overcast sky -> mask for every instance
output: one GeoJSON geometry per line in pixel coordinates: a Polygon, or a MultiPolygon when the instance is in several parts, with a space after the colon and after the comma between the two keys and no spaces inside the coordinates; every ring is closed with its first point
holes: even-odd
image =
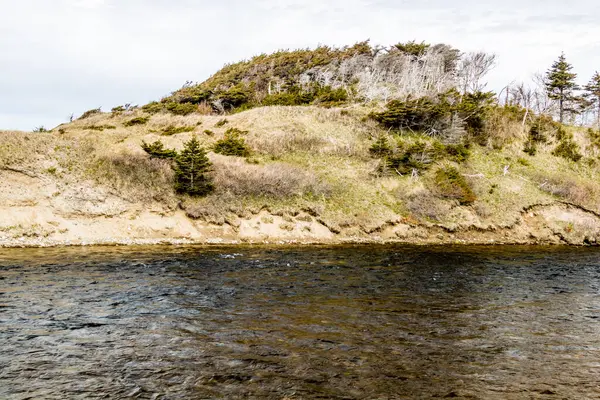
{"type": "Polygon", "coordinates": [[[203,81],[224,64],[283,48],[313,47],[319,44],[344,45],[368,39],[374,44],[387,45],[414,39],[435,43],[446,43],[465,51],[482,50],[499,55],[499,64],[489,77],[490,89],[498,90],[514,79],[527,80],[534,72],[546,70],[563,50],[574,67],[581,83],[587,82],[594,71],[600,69],[600,0],[590,0],[296,0],[0,0],[0,128],[29,130],[42,124],[49,128],[64,122],[71,113],[79,114],[88,109],[102,106],[104,110],[123,103],[143,104],[161,97],[180,87],[186,80],[203,81]]]}

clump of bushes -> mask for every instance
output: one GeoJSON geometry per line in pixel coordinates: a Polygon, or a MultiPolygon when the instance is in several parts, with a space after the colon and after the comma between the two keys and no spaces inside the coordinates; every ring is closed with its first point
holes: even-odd
{"type": "Polygon", "coordinates": [[[248,104],[251,98],[252,92],[242,84],[239,84],[221,93],[216,97],[224,111],[230,111],[248,104]]]}
{"type": "Polygon", "coordinates": [[[445,168],[439,168],[435,174],[435,179],[436,189],[442,198],[457,200],[462,205],[469,205],[476,201],[476,196],[466,180],[455,167],[447,167],[445,168]]]}
{"type": "Polygon", "coordinates": [[[112,115],[114,116],[122,114],[122,113],[136,109],[139,106],[128,103],[126,104],[114,107],[111,110],[112,115]]]}
{"type": "Polygon", "coordinates": [[[154,114],[162,112],[168,112],[175,115],[181,115],[183,116],[191,114],[198,111],[198,105],[191,103],[182,103],[170,100],[170,101],[152,102],[142,106],[142,110],[150,114],[154,114]]]}
{"type": "Polygon", "coordinates": [[[98,108],[89,110],[84,112],[78,119],[80,120],[88,118],[94,115],[100,114],[101,112],[101,107],[98,108]]]}
{"type": "Polygon", "coordinates": [[[143,111],[144,111],[150,114],[155,114],[164,111],[164,106],[162,103],[155,101],[152,102],[147,104],[141,107],[143,111]]]}
{"type": "Polygon", "coordinates": [[[149,121],[150,117],[145,117],[139,116],[141,117],[136,117],[124,122],[123,125],[127,127],[129,127],[137,125],[143,125],[147,123],[149,121]]]}
{"type": "Polygon", "coordinates": [[[587,133],[588,138],[593,146],[599,148],[600,148],[600,132],[599,130],[595,130],[592,128],[588,128],[587,133]]]}
{"type": "Polygon", "coordinates": [[[38,133],[48,132],[48,130],[43,126],[38,126],[40,127],[35,127],[33,130],[33,132],[38,133]]]}
{"type": "Polygon", "coordinates": [[[479,138],[484,132],[486,116],[493,102],[493,93],[481,92],[461,95],[457,90],[453,89],[436,97],[422,97],[417,99],[395,100],[388,103],[385,111],[377,113],[370,113],[370,117],[386,128],[404,131],[417,132],[445,139],[451,137],[457,129],[463,130],[475,138],[479,138]]]}
{"type": "Polygon", "coordinates": [[[109,130],[115,130],[116,128],[116,126],[110,125],[89,125],[82,128],[85,129],[98,131],[109,130]]]}
{"type": "Polygon", "coordinates": [[[411,173],[413,169],[419,171],[427,170],[435,161],[448,160],[460,163],[464,162],[470,157],[470,152],[468,148],[462,144],[450,145],[445,145],[436,140],[430,141],[418,140],[410,144],[398,143],[397,147],[393,148],[385,136],[378,139],[370,148],[370,153],[374,156],[381,159],[380,171],[391,169],[401,174],[411,173]]]}
{"type": "Polygon", "coordinates": [[[564,158],[570,160],[574,162],[578,162],[583,157],[579,151],[579,146],[570,138],[565,138],[560,141],[557,147],[552,151],[552,155],[564,158]]]}
{"type": "Polygon", "coordinates": [[[186,103],[167,102],[165,105],[165,109],[169,112],[176,115],[181,115],[183,116],[191,114],[198,110],[198,106],[194,104],[190,103],[186,103]]]}
{"type": "Polygon", "coordinates": [[[250,151],[245,142],[245,139],[241,136],[249,133],[246,131],[242,131],[236,128],[229,128],[225,133],[224,138],[216,142],[213,149],[214,152],[222,155],[231,156],[246,157],[250,155],[250,151]]]}
{"type": "Polygon", "coordinates": [[[165,136],[170,136],[181,133],[190,132],[194,131],[196,127],[190,126],[179,126],[179,127],[172,125],[170,125],[163,130],[162,135],[165,136]]]}
{"type": "Polygon", "coordinates": [[[535,156],[537,152],[537,148],[538,144],[544,144],[548,142],[548,138],[546,134],[547,128],[544,123],[542,119],[538,118],[534,122],[529,129],[527,142],[525,142],[525,146],[523,151],[527,154],[531,156],[535,156]]]}

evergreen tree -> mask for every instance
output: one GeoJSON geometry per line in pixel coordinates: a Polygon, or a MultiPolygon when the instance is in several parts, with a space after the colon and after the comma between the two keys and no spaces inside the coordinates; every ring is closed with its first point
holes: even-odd
{"type": "Polygon", "coordinates": [[[596,107],[597,117],[597,126],[600,130],[600,74],[597,70],[588,84],[584,87],[585,91],[590,103],[590,107],[596,107]]]}
{"type": "Polygon", "coordinates": [[[212,181],[207,175],[211,165],[206,153],[205,149],[201,147],[195,135],[188,142],[184,143],[184,149],[176,156],[174,169],[176,181],[175,188],[178,192],[196,196],[204,196],[211,192],[214,188],[212,181]]]}
{"type": "Polygon", "coordinates": [[[570,112],[574,112],[576,111],[568,106],[573,101],[578,99],[573,92],[578,89],[577,85],[575,81],[577,74],[570,72],[573,68],[572,65],[567,62],[563,52],[558,59],[546,73],[546,90],[550,98],[559,102],[559,118],[561,123],[563,123],[565,111],[570,112]]]}
{"type": "Polygon", "coordinates": [[[151,157],[165,159],[174,159],[177,155],[177,151],[170,149],[165,149],[163,143],[159,141],[155,141],[154,143],[147,143],[143,141],[141,146],[143,150],[151,156],[151,157]]]}

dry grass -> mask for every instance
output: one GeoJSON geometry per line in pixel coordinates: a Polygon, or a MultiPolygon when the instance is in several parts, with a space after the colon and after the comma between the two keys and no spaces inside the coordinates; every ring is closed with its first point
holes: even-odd
{"type": "Polygon", "coordinates": [[[452,208],[452,203],[441,199],[426,189],[422,189],[414,192],[400,198],[405,202],[407,209],[413,217],[415,217],[419,220],[425,220],[437,222],[443,221],[444,217],[449,213],[452,208]]]}
{"type": "Polygon", "coordinates": [[[227,157],[215,155],[212,158],[214,165],[214,182],[218,193],[225,193],[237,196],[248,197],[260,197],[281,198],[299,196],[328,196],[330,189],[327,184],[319,180],[314,174],[292,165],[280,162],[263,165],[248,164],[244,159],[236,157],[227,157]]]}
{"type": "Polygon", "coordinates": [[[520,144],[527,139],[527,132],[521,121],[519,121],[506,117],[505,113],[498,109],[493,109],[490,113],[488,121],[485,130],[485,136],[488,137],[488,146],[496,149],[500,149],[514,143],[518,143],[520,144]]]}
{"type": "Polygon", "coordinates": [[[126,153],[118,153],[100,156],[93,162],[89,172],[97,182],[112,189],[121,197],[133,201],[149,202],[154,201],[169,203],[176,201],[173,192],[173,171],[168,160],[150,159],[147,155],[126,153]]]}
{"type": "Polygon", "coordinates": [[[53,148],[57,141],[55,135],[48,133],[33,133],[10,131],[2,131],[0,134],[0,168],[11,167],[15,167],[26,168],[35,171],[39,169],[38,164],[53,148]]]}
{"type": "Polygon", "coordinates": [[[241,129],[250,131],[247,140],[249,145],[261,153],[278,157],[291,152],[309,152],[323,155],[364,156],[368,155],[368,139],[376,134],[377,128],[361,122],[356,118],[341,114],[341,110],[312,107],[288,107],[278,106],[254,109],[241,114],[228,117],[230,126],[235,126],[241,129]]]}
{"type": "Polygon", "coordinates": [[[584,180],[575,175],[563,173],[536,171],[534,177],[538,183],[540,190],[569,202],[587,207],[596,210],[600,211],[600,185],[596,182],[584,180]]]}

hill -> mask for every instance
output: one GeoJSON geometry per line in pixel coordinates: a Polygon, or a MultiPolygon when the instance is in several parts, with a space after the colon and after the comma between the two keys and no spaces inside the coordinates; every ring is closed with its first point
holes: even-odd
{"type": "Polygon", "coordinates": [[[386,49],[372,48],[367,42],[341,49],[322,47],[315,50],[282,51],[227,66],[202,84],[188,84],[159,101],[140,107],[120,106],[107,113],[92,109],[76,120],[42,132],[0,132],[0,246],[112,243],[201,242],[323,242],[399,241],[413,243],[546,243],[597,244],[600,239],[600,191],[599,168],[600,134],[592,129],[564,126],[512,103],[500,105],[492,94],[480,91],[479,77],[466,77],[465,55],[446,45],[399,44],[386,49]],[[177,194],[170,160],[152,158],[140,145],[160,141],[167,148],[178,150],[194,135],[209,152],[215,191],[204,198],[177,194]],[[233,133],[245,143],[249,152],[243,157],[215,154],[215,145],[233,133]]]}

